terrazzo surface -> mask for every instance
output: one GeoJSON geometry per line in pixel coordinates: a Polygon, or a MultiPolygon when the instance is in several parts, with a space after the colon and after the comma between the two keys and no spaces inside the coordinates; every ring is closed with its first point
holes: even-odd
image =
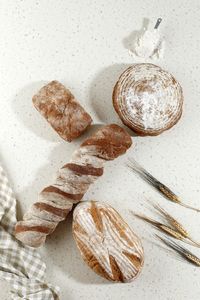
{"type": "MultiPolygon", "coordinates": [[[[128,66],[141,60],[130,57],[127,49],[136,33],[149,18],[154,23],[159,16],[163,18],[162,29],[166,39],[166,48],[164,59],[154,62],[172,73],[182,85],[185,99],[183,116],[179,123],[172,129],[157,137],[133,137],[133,146],[128,154],[106,165],[104,175],[89,190],[83,199],[88,200],[94,199],[107,202],[116,208],[142,240],[145,252],[145,264],[141,274],[132,284],[111,284],[91,271],[81,259],[72,237],[71,228],[71,217],[61,224],[40,251],[47,265],[48,281],[61,286],[61,300],[91,299],[122,300],[134,299],[141,300],[198,300],[200,293],[200,273],[198,269],[181,260],[172,253],[167,252],[159,247],[151,227],[132,217],[130,210],[153,215],[148,209],[147,199],[155,200],[180,220],[188,229],[196,240],[200,240],[200,216],[196,213],[168,202],[148,185],[128,170],[125,165],[128,156],[132,156],[142,164],[157,177],[173,189],[187,202],[194,206],[200,206],[200,106],[199,102],[200,86],[199,80],[200,42],[200,1],[172,1],[111,0],[88,1],[50,0],[32,1],[0,0],[0,129],[0,157],[10,176],[19,204],[19,217],[37,198],[38,192],[51,182],[56,170],[68,161],[72,153],[89,133],[70,144],[61,140],[34,108],[31,101],[32,95],[49,80],[57,79],[67,86],[92,116],[95,124],[115,122],[121,124],[112,106],[111,98],[113,86],[121,72],[128,66]]],[[[1,300],[8,300],[8,284],[0,281],[1,300]]],[[[200,256],[200,251],[192,250],[200,256]]],[[[91,132],[99,125],[94,125],[91,132]]]]}

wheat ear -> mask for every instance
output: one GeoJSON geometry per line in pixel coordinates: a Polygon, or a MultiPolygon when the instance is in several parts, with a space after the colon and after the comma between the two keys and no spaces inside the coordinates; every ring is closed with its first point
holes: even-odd
{"type": "Polygon", "coordinates": [[[166,211],[157,204],[151,203],[154,208],[163,216],[164,216],[167,222],[184,237],[190,241],[191,241],[193,246],[200,247],[200,244],[192,239],[188,232],[179,221],[178,221],[166,211]]]}
{"type": "Polygon", "coordinates": [[[127,165],[131,170],[140,175],[141,179],[142,178],[150,184],[163,195],[169,200],[182,206],[195,211],[200,213],[200,209],[195,208],[188,205],[182,202],[180,198],[171,190],[166,186],[159,181],[147,171],[137,162],[132,158],[130,159],[129,157],[129,161],[127,165]]]}
{"type": "Polygon", "coordinates": [[[155,236],[162,241],[166,245],[177,252],[182,257],[191,263],[198,267],[200,267],[200,258],[199,258],[187,249],[181,246],[177,243],[168,238],[163,238],[158,235],[155,236]]]}
{"type": "Polygon", "coordinates": [[[168,235],[176,239],[183,241],[183,242],[188,244],[194,246],[194,243],[190,241],[187,240],[181,233],[166,225],[156,221],[144,215],[138,214],[133,213],[135,216],[148,223],[149,223],[155,227],[159,230],[168,235]]]}
{"type": "Polygon", "coordinates": [[[176,231],[170,227],[154,220],[144,215],[139,214],[135,214],[134,212],[134,215],[142,220],[151,224],[158,229],[167,234],[175,238],[180,240],[184,240],[184,236],[180,233],[176,231]]]}

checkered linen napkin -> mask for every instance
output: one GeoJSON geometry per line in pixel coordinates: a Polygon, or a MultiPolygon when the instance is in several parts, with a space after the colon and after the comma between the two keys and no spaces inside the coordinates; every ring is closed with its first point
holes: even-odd
{"type": "Polygon", "coordinates": [[[7,178],[2,167],[0,165],[0,277],[10,282],[11,288],[11,298],[15,300],[21,299],[34,300],[59,300],[59,288],[46,283],[45,280],[45,274],[46,266],[41,260],[39,253],[34,249],[24,245],[20,242],[16,240],[13,234],[14,227],[16,223],[16,200],[7,178]]]}

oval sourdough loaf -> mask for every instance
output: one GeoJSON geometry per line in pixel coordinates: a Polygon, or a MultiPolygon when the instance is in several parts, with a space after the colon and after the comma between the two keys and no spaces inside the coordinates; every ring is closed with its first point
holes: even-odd
{"type": "Polygon", "coordinates": [[[76,243],[85,262],[98,274],[109,280],[119,282],[130,282],[136,278],[143,266],[144,258],[143,248],[140,240],[123,219],[111,206],[101,202],[87,201],[79,204],[75,209],[73,215],[73,233],[76,243]]]}

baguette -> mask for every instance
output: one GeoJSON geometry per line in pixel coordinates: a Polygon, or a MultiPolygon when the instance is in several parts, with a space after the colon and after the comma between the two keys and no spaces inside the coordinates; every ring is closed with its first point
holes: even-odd
{"type": "Polygon", "coordinates": [[[103,167],[105,162],[112,160],[125,153],[127,149],[131,146],[132,142],[130,135],[123,129],[119,125],[111,124],[101,128],[89,138],[85,140],[79,148],[73,154],[70,162],[64,165],[58,172],[55,182],[51,185],[43,189],[40,193],[37,202],[33,204],[29,210],[24,216],[22,221],[17,222],[15,229],[15,234],[16,238],[25,244],[34,247],[38,247],[44,244],[47,235],[51,234],[57,226],[57,224],[66,218],[68,214],[72,209],[73,205],[81,201],[84,195],[92,183],[101,176],[103,175],[103,167]]]}

